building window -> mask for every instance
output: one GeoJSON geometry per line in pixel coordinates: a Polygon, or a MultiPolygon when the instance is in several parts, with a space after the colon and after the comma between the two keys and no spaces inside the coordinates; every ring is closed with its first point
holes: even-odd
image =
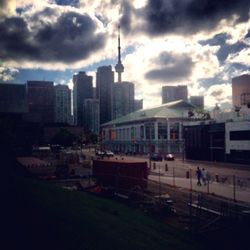
{"type": "Polygon", "coordinates": [[[126,139],[129,140],[130,138],[130,130],[131,129],[127,128],[126,139]]]}
{"type": "Polygon", "coordinates": [[[146,135],[146,139],[155,139],[155,134],[154,123],[146,123],[145,125],[146,135]]]}
{"type": "Polygon", "coordinates": [[[179,139],[179,123],[173,123],[171,124],[170,125],[170,139],[177,140],[175,139],[179,139]]]}
{"type": "Polygon", "coordinates": [[[144,139],[144,126],[142,126],[144,125],[140,126],[140,138],[143,139],[144,139]]]}
{"type": "Polygon", "coordinates": [[[131,127],[131,134],[130,135],[132,140],[134,140],[136,137],[136,127],[131,127]]]}
{"type": "Polygon", "coordinates": [[[230,140],[234,141],[237,140],[242,141],[246,141],[250,140],[250,130],[246,130],[242,131],[231,131],[230,134],[230,140]]]}
{"type": "Polygon", "coordinates": [[[159,122],[158,125],[158,139],[166,139],[168,138],[167,123],[159,122]]]}

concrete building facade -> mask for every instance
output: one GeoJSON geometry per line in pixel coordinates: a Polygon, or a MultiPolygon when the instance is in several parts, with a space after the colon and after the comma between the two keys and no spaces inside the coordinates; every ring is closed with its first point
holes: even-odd
{"type": "Polygon", "coordinates": [[[2,83],[0,83],[0,113],[28,113],[27,95],[27,91],[26,84],[3,83],[2,83]]]}
{"type": "Polygon", "coordinates": [[[84,104],[84,112],[85,120],[88,121],[85,128],[85,131],[88,131],[97,135],[99,134],[100,120],[100,109],[99,100],[97,99],[85,99],[84,104]]]}
{"type": "Polygon", "coordinates": [[[250,121],[248,120],[241,120],[243,121],[226,122],[225,127],[226,153],[226,157],[228,161],[231,161],[241,163],[249,163],[250,165],[250,121]]]}
{"type": "Polygon", "coordinates": [[[245,74],[234,78],[232,80],[232,96],[233,106],[236,107],[240,107],[243,105],[249,105],[250,107],[250,75],[245,74]]]}
{"type": "Polygon", "coordinates": [[[250,164],[250,116],[239,116],[234,112],[230,112],[227,114],[223,113],[211,120],[195,122],[185,122],[184,125],[185,149],[186,158],[193,160],[217,161],[220,162],[231,162],[245,164],[250,164]]]}
{"type": "Polygon", "coordinates": [[[67,85],[57,85],[54,87],[55,91],[55,122],[58,123],[65,123],[70,124],[71,122],[71,91],[67,85]]]}
{"type": "Polygon", "coordinates": [[[100,124],[105,123],[112,120],[113,118],[113,93],[114,77],[114,73],[111,66],[102,66],[97,69],[96,78],[96,98],[99,99],[100,107],[100,124]]]}
{"type": "Polygon", "coordinates": [[[179,100],[182,100],[187,101],[188,94],[187,85],[179,85],[177,86],[163,86],[162,89],[162,104],[179,100]]]}
{"type": "Polygon", "coordinates": [[[123,81],[123,82],[114,84],[114,102],[113,109],[114,119],[116,119],[123,116],[128,114],[134,111],[134,84],[130,82],[123,81]]]}
{"type": "Polygon", "coordinates": [[[143,109],[143,99],[137,100],[135,98],[134,103],[134,111],[136,111],[142,109],[143,109]]]}
{"type": "Polygon", "coordinates": [[[27,81],[27,96],[29,113],[29,117],[30,121],[46,123],[53,123],[55,120],[55,100],[54,83],[51,81],[27,81]]]}
{"type": "Polygon", "coordinates": [[[73,76],[73,106],[74,124],[80,126],[85,126],[86,124],[86,120],[85,122],[83,114],[84,100],[86,99],[93,98],[93,89],[92,76],[88,76],[85,72],[79,72],[79,73],[73,76]]]}

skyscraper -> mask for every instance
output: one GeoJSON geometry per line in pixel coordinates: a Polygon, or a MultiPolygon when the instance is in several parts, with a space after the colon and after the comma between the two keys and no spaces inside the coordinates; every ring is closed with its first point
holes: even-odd
{"type": "Polygon", "coordinates": [[[122,81],[122,72],[124,72],[124,67],[121,61],[121,54],[120,49],[121,51],[120,40],[120,26],[118,26],[118,61],[115,67],[115,69],[118,74],[118,83],[121,83],[122,81]]]}
{"type": "Polygon", "coordinates": [[[27,96],[26,84],[3,83],[0,83],[0,113],[28,113],[27,96]]]}
{"type": "Polygon", "coordinates": [[[134,111],[136,111],[142,109],[143,109],[143,99],[137,100],[135,98],[134,103],[134,111]]]}
{"type": "Polygon", "coordinates": [[[68,125],[71,121],[71,91],[67,85],[57,85],[54,87],[55,91],[55,122],[60,123],[68,123],[68,125]]]}
{"type": "Polygon", "coordinates": [[[27,88],[28,104],[30,120],[33,121],[47,123],[53,123],[54,121],[54,117],[55,99],[53,82],[51,81],[27,81],[27,88]]]}
{"type": "Polygon", "coordinates": [[[100,118],[99,100],[97,99],[85,99],[84,104],[84,112],[85,120],[89,122],[86,123],[86,130],[90,132],[95,134],[99,134],[100,118]]]}
{"type": "Polygon", "coordinates": [[[128,82],[122,81],[124,82],[114,84],[114,118],[116,119],[118,118],[134,111],[134,84],[130,82],[128,82]]]}
{"type": "Polygon", "coordinates": [[[162,104],[178,100],[183,99],[181,100],[187,101],[188,92],[187,89],[187,85],[179,85],[177,86],[163,86],[162,89],[162,104]]]}
{"type": "Polygon", "coordinates": [[[89,98],[93,98],[93,91],[92,76],[88,76],[85,72],[79,72],[79,73],[73,76],[73,106],[74,124],[79,126],[83,126],[86,125],[86,121],[84,119],[83,110],[84,104],[84,100],[89,98]]]}
{"type": "Polygon", "coordinates": [[[246,105],[250,104],[250,75],[246,74],[239,76],[232,79],[232,97],[233,105],[239,107],[243,106],[241,105],[246,105]]]}
{"type": "Polygon", "coordinates": [[[190,96],[190,103],[194,105],[195,107],[199,108],[204,109],[204,96],[190,96]]]}
{"type": "Polygon", "coordinates": [[[96,98],[99,99],[100,107],[100,124],[110,121],[113,117],[113,93],[114,77],[114,73],[111,66],[102,66],[97,69],[96,78],[96,98]]]}

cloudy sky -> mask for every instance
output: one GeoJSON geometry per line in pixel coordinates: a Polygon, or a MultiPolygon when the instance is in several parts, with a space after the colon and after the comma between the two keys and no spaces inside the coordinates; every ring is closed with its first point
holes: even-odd
{"type": "Polygon", "coordinates": [[[67,84],[72,87],[72,75],[82,69],[95,77],[96,68],[103,65],[115,65],[117,60],[117,24],[121,24],[122,59],[125,69],[123,80],[134,82],[135,86],[136,98],[144,98],[144,107],[150,107],[161,104],[161,86],[166,85],[187,84],[189,95],[204,95],[206,108],[212,108],[218,102],[223,109],[231,106],[231,78],[241,74],[250,73],[250,0],[244,0],[38,0],[0,0],[0,82],[8,82],[23,83],[29,80],[51,80],[58,84],[67,84]]]}

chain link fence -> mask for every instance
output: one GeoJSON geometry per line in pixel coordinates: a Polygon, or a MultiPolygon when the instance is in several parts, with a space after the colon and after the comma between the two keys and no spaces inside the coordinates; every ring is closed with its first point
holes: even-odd
{"type": "Polygon", "coordinates": [[[158,162],[153,162],[151,166],[150,177],[148,177],[152,180],[157,180],[169,185],[185,188],[188,190],[192,190],[205,193],[224,197],[235,201],[250,202],[250,177],[241,177],[234,175],[217,174],[203,168],[200,168],[201,172],[200,181],[200,185],[198,181],[196,169],[179,166],[177,167],[173,164],[158,162]]]}

